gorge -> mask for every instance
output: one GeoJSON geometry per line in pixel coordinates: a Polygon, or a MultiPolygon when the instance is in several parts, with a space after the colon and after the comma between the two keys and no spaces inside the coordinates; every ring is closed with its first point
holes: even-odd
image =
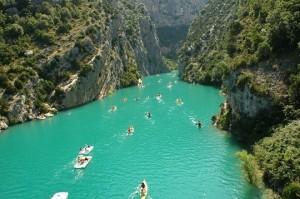
{"type": "MultiPolygon", "coordinates": [[[[235,141],[230,138],[233,146],[241,145],[237,150],[229,150],[231,155],[242,148],[246,150],[239,153],[245,176],[250,183],[261,189],[262,194],[257,194],[256,190],[238,198],[300,198],[300,123],[300,61],[300,20],[298,0],[274,0],[270,1],[250,0],[187,0],[111,0],[88,1],[74,0],[46,0],[10,1],[0,0],[0,129],[30,120],[41,119],[61,111],[80,106],[114,94],[115,90],[136,85],[141,77],[170,71],[166,59],[178,59],[180,80],[193,84],[200,84],[220,88],[226,96],[224,102],[217,100],[221,105],[218,115],[215,110],[216,102],[205,119],[205,130],[209,126],[215,130],[208,121],[212,119],[214,125],[220,129],[229,131],[235,141]]],[[[182,99],[184,94],[189,96],[187,100],[192,103],[194,111],[203,103],[211,103],[203,101],[196,102],[203,91],[184,86],[180,83],[185,89],[178,94],[177,98],[182,99]]],[[[169,79],[154,77],[157,82],[155,92],[149,93],[150,98],[166,86],[159,83],[169,79]]],[[[181,123],[179,117],[187,113],[180,112],[175,123],[181,123]]],[[[251,186],[241,180],[247,189],[252,190],[251,186]]],[[[177,81],[173,79],[170,84],[174,87],[177,81]]],[[[228,163],[231,169],[237,166],[228,163]]],[[[92,127],[85,130],[92,131],[96,128],[92,127]]],[[[235,156],[232,161],[239,164],[235,156]]],[[[203,89],[209,96],[210,90],[203,89]]],[[[13,130],[23,127],[13,126],[13,130]]],[[[214,99],[221,99],[215,95],[214,99]]],[[[210,199],[215,197],[207,195],[210,199]]]]}
{"type": "Polygon", "coordinates": [[[193,20],[198,14],[201,9],[207,4],[207,0],[144,0],[145,5],[148,10],[151,17],[156,26],[162,52],[164,56],[170,59],[177,59],[177,51],[180,47],[182,42],[185,40],[189,27],[193,20]]]}

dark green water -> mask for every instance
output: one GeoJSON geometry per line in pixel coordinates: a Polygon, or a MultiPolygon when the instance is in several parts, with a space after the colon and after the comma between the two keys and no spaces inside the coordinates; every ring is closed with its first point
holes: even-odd
{"type": "Polygon", "coordinates": [[[235,154],[240,149],[228,135],[218,130],[211,125],[211,116],[218,112],[219,106],[223,99],[218,90],[210,87],[191,85],[178,81],[175,73],[149,77],[144,80],[146,85],[144,89],[135,88],[123,89],[101,101],[97,101],[82,107],[60,113],[53,118],[42,121],[35,121],[12,127],[6,132],[0,135],[0,149],[1,153],[0,166],[0,199],[50,198],[53,193],[61,191],[69,192],[69,198],[82,198],[119,199],[136,198],[133,193],[139,182],[145,178],[148,182],[150,189],[150,198],[157,199],[190,199],[194,198],[223,199],[249,199],[258,198],[257,191],[244,180],[240,167],[240,163],[235,154]],[[78,171],[73,169],[73,164],[80,147],[87,143],[94,145],[93,158],[91,162],[85,170],[78,171]],[[201,119],[204,128],[198,130],[192,122],[196,119],[201,119]],[[125,131],[132,124],[135,128],[135,134],[127,137],[125,131]],[[176,106],[176,98],[182,98],[185,103],[181,106],[176,106]],[[149,110],[153,115],[152,119],[146,119],[143,114],[149,110]],[[158,102],[154,96],[159,92],[163,94],[162,101],[158,102]],[[113,104],[119,107],[115,113],[108,111],[113,104]],[[171,89],[166,87],[170,81],[174,85],[171,89]],[[129,99],[126,103],[121,100],[125,97],[129,99]]]}

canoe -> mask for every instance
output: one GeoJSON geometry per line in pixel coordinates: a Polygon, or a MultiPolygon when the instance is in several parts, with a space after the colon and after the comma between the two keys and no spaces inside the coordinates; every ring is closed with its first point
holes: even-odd
{"type": "Polygon", "coordinates": [[[87,155],[93,150],[94,146],[87,146],[87,145],[81,149],[79,153],[79,155],[87,155]]]}
{"type": "Polygon", "coordinates": [[[82,169],[86,168],[90,161],[91,161],[92,157],[93,156],[78,156],[74,165],[74,168],[77,169],[82,169]]]}
{"type": "Polygon", "coordinates": [[[68,199],[68,192],[57,192],[59,193],[55,193],[51,198],[52,199],[68,199]]]}

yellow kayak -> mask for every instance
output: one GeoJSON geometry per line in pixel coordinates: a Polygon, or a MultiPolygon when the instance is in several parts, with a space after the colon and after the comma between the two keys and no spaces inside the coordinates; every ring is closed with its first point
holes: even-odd
{"type": "Polygon", "coordinates": [[[144,179],[143,181],[140,188],[140,198],[142,199],[146,199],[148,194],[148,186],[146,181],[144,179]]]}

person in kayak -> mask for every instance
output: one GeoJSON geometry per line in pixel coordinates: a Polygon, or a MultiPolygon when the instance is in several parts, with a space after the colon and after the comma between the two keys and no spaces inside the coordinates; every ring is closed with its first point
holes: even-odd
{"type": "Polygon", "coordinates": [[[140,192],[141,196],[146,196],[147,194],[147,190],[148,192],[147,187],[145,183],[146,182],[142,182],[140,188],[140,192]]]}
{"type": "Polygon", "coordinates": [[[145,114],[148,119],[151,119],[152,115],[150,112],[146,112],[145,114]]]}
{"type": "Polygon", "coordinates": [[[127,130],[127,135],[132,135],[134,131],[134,127],[130,126],[127,130]]]}
{"type": "Polygon", "coordinates": [[[183,105],[183,100],[181,98],[177,98],[176,101],[177,105],[183,105]]]}
{"type": "Polygon", "coordinates": [[[116,107],[115,105],[111,107],[110,111],[113,112],[117,110],[117,105],[116,107]]]}
{"type": "Polygon", "coordinates": [[[196,126],[199,128],[203,127],[202,126],[201,121],[199,120],[196,122],[196,126]]]}

